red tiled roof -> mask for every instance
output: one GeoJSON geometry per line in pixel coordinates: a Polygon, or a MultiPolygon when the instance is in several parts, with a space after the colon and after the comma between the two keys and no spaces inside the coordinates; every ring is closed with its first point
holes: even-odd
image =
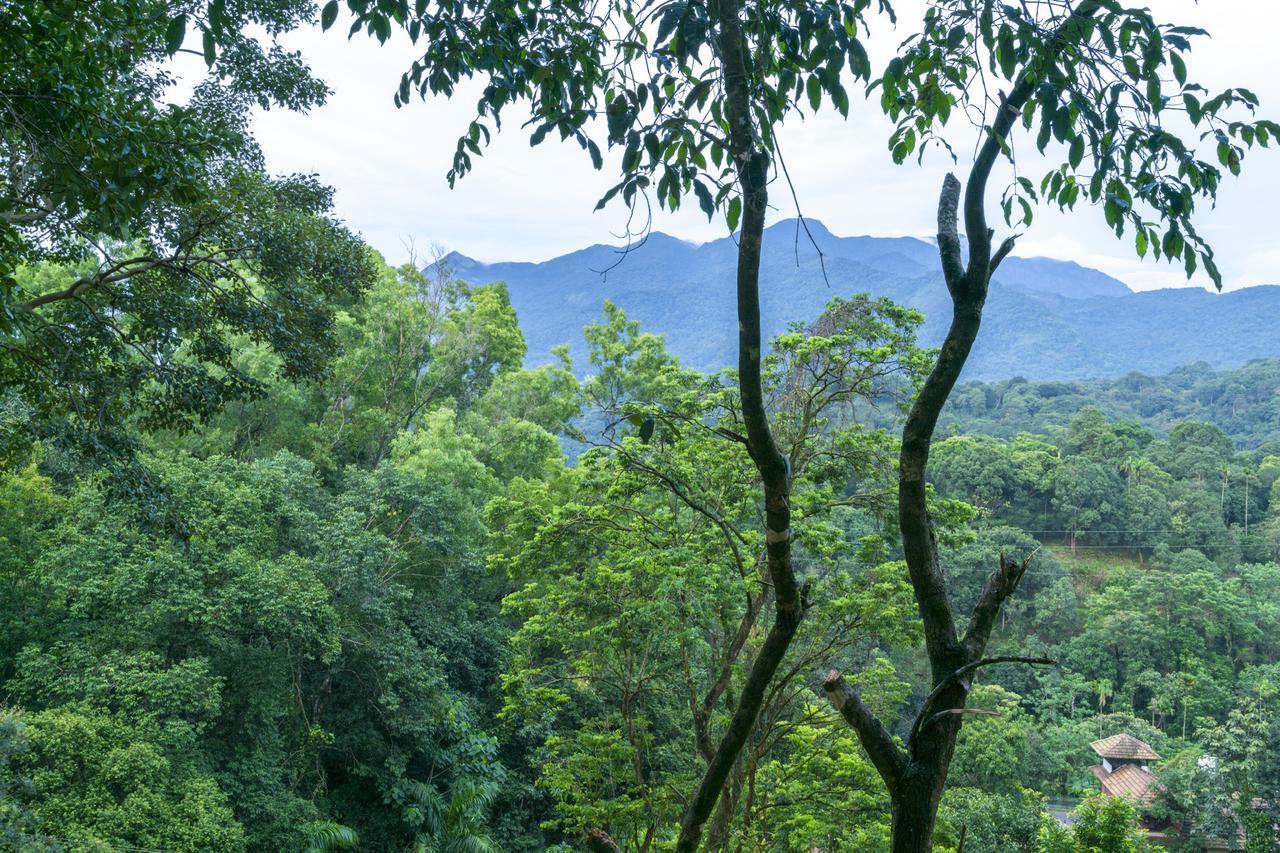
{"type": "Polygon", "coordinates": [[[1100,780],[1103,794],[1123,798],[1139,805],[1148,805],[1153,801],[1158,789],[1157,776],[1139,765],[1123,765],[1108,774],[1104,766],[1098,765],[1090,768],[1091,772],[1100,780]]]}
{"type": "Polygon", "coordinates": [[[1114,759],[1143,760],[1160,760],[1161,756],[1157,753],[1147,744],[1127,734],[1120,734],[1093,742],[1091,746],[1096,753],[1103,758],[1114,759]]]}

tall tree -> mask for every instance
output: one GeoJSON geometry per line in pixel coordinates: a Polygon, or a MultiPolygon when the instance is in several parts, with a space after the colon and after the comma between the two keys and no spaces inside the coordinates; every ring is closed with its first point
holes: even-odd
{"type": "Polygon", "coordinates": [[[331,215],[332,192],[310,176],[269,176],[246,124],[252,106],[304,110],[323,101],[327,89],[277,37],[310,20],[315,8],[308,0],[98,0],[90,6],[71,0],[31,3],[2,0],[0,42],[0,336],[0,400],[29,415],[35,436],[115,458],[133,451],[128,426],[186,426],[227,402],[257,394],[261,385],[235,366],[231,353],[240,334],[268,345],[281,357],[280,372],[293,378],[320,374],[333,349],[332,310],[358,295],[375,273],[367,248],[331,215]],[[178,59],[193,90],[185,98],[176,87],[178,59]]]}
{"type": "MultiPolygon", "coordinates": [[[[554,724],[541,784],[556,791],[562,826],[578,834],[595,827],[641,851],[662,843],[679,814],[678,794],[716,757],[716,729],[732,707],[743,662],[757,655],[763,639],[757,625],[771,601],[753,465],[744,448],[722,437],[739,429],[737,389],[722,376],[706,377],[678,366],[655,335],[646,335],[609,305],[606,323],[588,328],[594,375],[583,390],[588,399],[628,397],[618,420],[572,470],[490,504],[496,546],[490,565],[505,567],[518,585],[503,606],[522,617],[508,681],[508,718],[542,729],[554,724]]],[[[722,850],[734,828],[744,832],[766,797],[757,786],[762,764],[776,756],[783,733],[809,715],[814,700],[804,682],[831,655],[854,656],[850,649],[903,644],[911,603],[902,568],[871,549],[857,549],[843,527],[850,517],[883,517],[890,505],[894,440],[887,432],[867,430],[852,414],[891,394],[896,383],[910,389],[926,356],[912,344],[916,314],[879,299],[836,300],[817,323],[776,338],[763,370],[777,434],[793,473],[798,561],[825,607],[803,623],[783,668],[769,686],[761,715],[707,827],[707,846],[722,850]]]]}
{"type": "MultiPolygon", "coordinates": [[[[394,26],[403,26],[424,53],[401,78],[396,103],[408,102],[413,92],[451,96],[461,78],[479,76],[486,82],[476,118],[459,141],[449,180],[465,175],[506,105],[523,100],[532,108],[535,146],[553,131],[585,148],[598,169],[603,163],[594,121],[603,118],[608,145],[622,148],[621,179],[600,202],[602,206],[618,195],[634,213],[652,202],[674,209],[691,193],[709,217],[722,208],[731,230],[739,230],[736,282],[739,329],[739,431],[735,433],[756,466],[765,512],[765,538],[774,617],[767,639],[753,661],[730,720],[685,812],[677,850],[694,850],[757,719],[768,687],[803,619],[807,604],[792,564],[791,470],[771,427],[763,388],[759,272],[770,175],[781,162],[774,131],[784,116],[798,112],[802,98],[815,111],[826,101],[846,116],[850,101],[841,76],[847,70],[865,80],[871,68],[859,39],[870,0],[823,0],[819,2],[638,2],[634,0],[547,2],[456,0],[346,0],[354,19],[350,33],[363,29],[384,42],[394,26]]],[[[339,0],[329,0],[321,20],[331,26],[339,13],[339,0]]]]}
{"type": "MultiPolygon", "coordinates": [[[[1267,143],[1279,128],[1274,123],[1229,121],[1224,117],[1235,103],[1252,110],[1257,100],[1248,90],[1231,89],[1202,101],[1204,88],[1188,82],[1185,59],[1195,30],[1157,22],[1146,9],[1126,9],[1114,0],[1064,0],[1020,6],[970,0],[935,0],[926,12],[921,33],[911,39],[878,81],[884,108],[900,122],[891,142],[897,161],[941,138],[941,129],[957,106],[980,109],[982,137],[965,184],[948,174],[938,204],[938,242],[944,277],[953,305],[952,321],[936,363],[915,401],[903,429],[898,496],[902,543],[924,630],[933,688],[916,712],[907,740],[901,746],[838,673],[832,670],[825,685],[831,699],[854,729],[887,785],[893,806],[893,852],[908,853],[931,850],[936,815],[974,678],[980,669],[1011,657],[985,655],[1001,607],[1017,589],[1031,563],[1002,555],[961,630],[950,600],[927,503],[926,470],[935,426],[978,334],[991,276],[1014,247],[1014,236],[995,246],[986,213],[988,183],[1002,154],[1014,164],[1013,132],[1019,121],[1028,130],[1040,119],[1036,145],[1042,153],[1055,138],[1069,150],[1066,162],[1048,172],[1039,187],[1018,174],[1002,200],[1007,221],[1021,209],[1023,224],[1031,224],[1032,202],[1041,199],[1068,210],[1083,198],[1102,208],[1108,225],[1119,235],[1132,224],[1139,256],[1150,250],[1181,260],[1190,276],[1201,262],[1217,285],[1221,282],[1210,250],[1191,224],[1196,200],[1215,198],[1221,168],[1197,158],[1194,145],[1170,130],[1163,114],[1180,106],[1216,150],[1221,166],[1238,173],[1244,146],[1267,143]],[[1008,87],[995,98],[978,99],[997,79],[1008,87]],[[959,231],[962,216],[967,244],[967,260],[959,231]]],[[[1015,655],[1023,662],[1052,663],[1015,655]]]]}

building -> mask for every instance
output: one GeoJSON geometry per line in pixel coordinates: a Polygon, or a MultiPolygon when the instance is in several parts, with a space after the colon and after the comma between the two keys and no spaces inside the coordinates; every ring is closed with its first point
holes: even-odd
{"type": "MultiPolygon", "coordinates": [[[[1159,781],[1148,765],[1162,758],[1148,744],[1128,734],[1120,734],[1092,742],[1091,746],[1103,763],[1090,767],[1091,772],[1100,782],[1102,794],[1126,799],[1141,811],[1152,804],[1159,790],[1159,781]]],[[[1162,846],[1169,841],[1167,822],[1152,823],[1145,815],[1141,821],[1148,841],[1162,846]]]]}
{"type": "Polygon", "coordinates": [[[1140,809],[1149,805],[1154,799],[1158,789],[1156,776],[1150,769],[1149,764],[1162,758],[1149,745],[1128,734],[1120,734],[1092,742],[1091,746],[1103,762],[1089,769],[1098,778],[1103,793],[1128,800],[1140,809]]]}

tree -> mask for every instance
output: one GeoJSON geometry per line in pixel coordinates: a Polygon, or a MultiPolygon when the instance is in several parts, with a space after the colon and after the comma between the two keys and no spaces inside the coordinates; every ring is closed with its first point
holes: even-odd
{"type": "MultiPolygon", "coordinates": [[[[432,824],[420,801],[432,788],[457,815],[455,830],[472,829],[503,777],[496,741],[480,728],[480,709],[462,690],[491,682],[499,654],[485,608],[483,503],[497,490],[496,480],[474,456],[475,441],[458,433],[452,409],[444,408],[393,446],[392,457],[372,472],[349,467],[337,494],[325,490],[313,466],[286,452],[244,464],[224,457],[148,460],[182,516],[194,521],[185,541],[148,529],[138,508],[112,502],[94,478],[80,483],[54,519],[41,512],[39,499],[27,517],[40,534],[24,540],[5,530],[5,543],[20,547],[21,564],[5,565],[5,587],[23,591],[34,619],[19,613],[0,655],[5,698],[22,709],[34,747],[15,766],[15,776],[45,785],[32,800],[32,814],[46,816],[47,834],[166,849],[301,849],[316,821],[337,820],[374,848],[402,848],[421,836],[455,832],[432,824]],[[179,834],[203,826],[192,814],[236,836],[179,834]]],[[[37,498],[50,481],[16,477],[28,496],[37,498]]],[[[24,492],[6,488],[3,518],[24,492]]]]}
{"type": "Polygon", "coordinates": [[[1083,456],[1071,456],[1054,473],[1052,506],[1066,526],[1074,553],[1081,530],[1094,534],[1091,539],[1099,541],[1098,535],[1102,526],[1113,523],[1122,495],[1119,479],[1112,470],[1083,456]]]}
{"type": "Polygon", "coordinates": [[[312,176],[269,176],[246,125],[251,106],[304,109],[322,102],[327,90],[277,38],[310,18],[313,6],[303,0],[252,0],[240,3],[151,0],[103,0],[86,16],[83,4],[66,0],[34,4],[6,0],[0,7],[6,25],[0,39],[2,174],[0,178],[0,393],[28,412],[28,433],[89,456],[128,462],[135,447],[128,427],[187,427],[227,403],[259,394],[261,385],[235,365],[231,354],[238,334],[265,344],[281,357],[280,373],[292,378],[320,375],[334,347],[332,325],[335,306],[348,303],[370,282],[374,269],[368,250],[331,215],[332,193],[312,176]],[[167,63],[183,48],[186,31],[200,32],[208,72],[185,103],[170,103],[174,78],[167,63]]]}
{"type": "Polygon", "coordinates": [[[1121,798],[1099,794],[1085,800],[1073,811],[1074,821],[1070,827],[1063,826],[1050,816],[1044,818],[1036,850],[1040,853],[1092,853],[1097,850],[1118,853],[1138,853],[1148,848],[1142,837],[1136,809],[1127,801],[1121,798]]]}
{"type": "MultiPolygon", "coordinates": [[[[599,828],[624,845],[643,850],[662,844],[679,813],[675,792],[688,785],[716,755],[715,732],[735,709],[744,666],[761,648],[759,624],[773,593],[764,583],[752,463],[742,447],[721,434],[737,430],[736,391],[728,376],[703,377],[679,366],[655,336],[642,333],[616,306],[606,306],[604,322],[586,329],[593,373],[582,395],[611,414],[610,423],[575,466],[489,504],[496,545],[490,562],[505,569],[516,585],[503,606],[521,619],[505,684],[507,721],[537,734],[543,758],[537,782],[556,799],[555,825],[571,838],[599,828]]],[[[827,608],[803,625],[789,651],[784,671],[771,683],[750,740],[707,827],[708,846],[720,848],[732,837],[771,837],[778,801],[764,780],[790,777],[779,753],[790,748],[787,732],[815,716],[804,676],[831,655],[857,654],[900,643],[909,602],[899,567],[845,533],[848,517],[875,517],[885,512],[893,449],[890,437],[851,421],[850,414],[910,378],[921,354],[910,343],[917,316],[880,300],[835,300],[822,319],[778,337],[765,363],[765,389],[792,472],[798,565],[827,608]]]]}
{"type": "MultiPolygon", "coordinates": [[[[949,176],[939,207],[939,241],[946,283],[953,300],[953,323],[934,369],[919,394],[904,427],[899,478],[899,519],[908,569],[919,605],[935,688],[904,752],[838,676],[827,686],[884,777],[894,803],[894,850],[927,850],[972,671],[984,665],[983,652],[1002,603],[1014,592],[1028,564],[1005,560],[991,577],[963,637],[958,636],[943,581],[929,515],[925,470],[934,427],[976,337],[991,274],[1013,247],[1011,239],[995,248],[985,215],[987,181],[1019,118],[1029,127],[1041,115],[1038,145],[1042,151],[1054,137],[1070,148],[1067,163],[1047,175],[1039,191],[1024,177],[1005,195],[1006,216],[1040,198],[1067,208],[1087,197],[1119,236],[1129,224],[1138,232],[1136,251],[1181,259],[1189,273],[1201,265],[1218,281],[1212,254],[1191,224],[1196,199],[1214,198],[1222,169],[1195,156],[1195,147],[1161,125],[1165,85],[1174,88],[1197,125],[1206,126],[1222,167],[1237,173],[1245,145],[1268,144],[1280,125],[1224,119],[1234,104],[1252,109],[1257,100],[1246,90],[1230,90],[1202,101],[1200,87],[1184,85],[1189,32],[1106,0],[1039,4],[1032,9],[952,0],[931,5],[922,35],[910,41],[880,80],[883,107],[902,122],[891,143],[896,160],[936,138],[934,128],[971,104],[970,88],[984,66],[1010,83],[984,132],[966,190],[949,176]],[[957,224],[962,205],[969,248],[965,263],[957,224]]],[[[695,849],[759,713],[768,686],[799,627],[807,606],[792,561],[790,472],[770,422],[763,393],[758,278],[769,169],[777,161],[773,130],[805,94],[815,110],[828,100],[845,113],[849,100],[839,75],[846,64],[858,78],[870,71],[856,34],[868,2],[803,4],[674,2],[647,6],[619,0],[601,7],[577,2],[539,5],[348,0],[355,24],[385,42],[394,23],[405,26],[424,54],[402,78],[396,102],[408,102],[413,92],[451,95],[462,77],[481,76],[486,84],[476,118],[459,142],[450,179],[466,174],[502,109],[516,100],[531,105],[534,145],[554,131],[581,144],[599,167],[603,159],[588,122],[603,116],[608,143],[623,148],[622,177],[601,203],[619,195],[631,208],[655,195],[660,205],[675,206],[690,192],[710,215],[722,204],[730,227],[740,226],[737,262],[741,439],[760,476],[775,619],[716,752],[682,819],[678,850],[695,849]]],[[[340,3],[330,0],[323,15],[334,22],[340,3]]]]}
{"type": "Polygon", "coordinates": [[[1011,502],[1017,485],[1017,469],[1006,444],[995,439],[979,436],[955,436],[935,444],[931,478],[943,494],[960,499],[991,512],[998,512],[1011,502]]]}
{"type": "Polygon", "coordinates": [[[898,162],[921,146],[936,142],[955,105],[969,106],[968,89],[986,71],[1009,84],[994,103],[982,103],[982,138],[965,186],[949,174],[938,206],[939,246],[945,281],[953,303],[953,320],[934,368],[917,397],[904,427],[899,474],[899,517],[904,551],[923,624],[933,686],[918,712],[903,747],[834,670],[825,682],[830,697],[856,731],[890,791],[894,811],[892,849],[897,853],[930,850],[936,816],[974,673],[998,658],[983,657],[1000,609],[1021,583],[1030,563],[1003,558],[990,577],[961,635],[947,592],[927,503],[926,470],[934,428],[978,333],[990,276],[1013,248],[1013,237],[994,247],[985,211],[988,180],[1000,155],[1013,159],[1012,134],[1019,118],[1027,129],[1040,117],[1037,146],[1042,152],[1053,137],[1068,147],[1068,161],[1046,175],[1039,189],[1027,178],[1018,176],[1002,199],[1007,220],[1018,207],[1029,226],[1032,201],[1041,199],[1072,209],[1082,197],[1099,206],[1118,237],[1132,224],[1140,256],[1152,249],[1183,261],[1189,274],[1202,263],[1216,283],[1221,283],[1210,252],[1191,222],[1195,198],[1214,198],[1221,169],[1194,156],[1195,147],[1169,131],[1159,119],[1166,105],[1163,86],[1174,85],[1196,125],[1205,124],[1222,166],[1238,172],[1242,144],[1267,143],[1278,127],[1272,123],[1227,122],[1218,116],[1238,100],[1251,110],[1257,100],[1246,90],[1230,90],[1201,103],[1198,86],[1185,84],[1189,30],[1156,22],[1145,10],[1127,10],[1113,2],[1058,2],[1028,7],[951,0],[930,5],[922,30],[877,80],[884,108],[900,122],[890,144],[898,162]],[[968,251],[966,262],[957,227],[962,210],[968,251]],[[1087,159],[1093,174],[1079,172],[1087,159]],[[1164,233],[1146,218],[1154,215],[1164,233]]]}
{"type": "MultiPolygon", "coordinates": [[[[563,139],[575,138],[599,168],[603,160],[591,120],[604,116],[608,145],[622,148],[622,178],[600,202],[619,196],[633,211],[653,198],[672,209],[691,192],[709,217],[722,208],[731,231],[740,227],[736,285],[739,322],[738,388],[741,429],[737,434],[758,471],[765,508],[766,547],[775,616],[772,631],[753,663],[734,714],[682,820],[680,850],[694,850],[758,716],[767,689],[803,619],[806,604],[792,564],[790,471],[770,425],[762,381],[763,343],[760,330],[759,270],[770,169],[778,166],[774,130],[785,115],[797,112],[802,94],[815,111],[826,101],[846,115],[850,100],[840,76],[845,69],[864,79],[871,69],[858,35],[871,0],[836,0],[800,5],[738,2],[648,4],[617,0],[602,7],[579,0],[523,6],[515,4],[346,0],[355,18],[351,33],[364,29],[383,42],[394,25],[402,25],[425,52],[402,77],[396,103],[407,103],[413,92],[451,95],[462,77],[481,76],[486,84],[476,118],[459,141],[449,180],[465,175],[506,105],[527,100],[534,116],[533,145],[554,131],[563,139]]],[[[335,22],[340,3],[330,0],[321,15],[326,25],[335,22]]]]}
{"type": "Polygon", "coordinates": [[[1233,812],[1245,835],[1247,851],[1265,853],[1280,849],[1280,765],[1280,719],[1276,712],[1280,704],[1280,690],[1264,677],[1260,683],[1240,696],[1223,724],[1211,727],[1204,735],[1207,751],[1212,758],[1211,784],[1208,799],[1209,807],[1233,812]]]}
{"type": "Polygon", "coordinates": [[[1019,788],[1009,792],[995,793],[977,788],[957,786],[948,789],[940,805],[940,823],[949,830],[947,841],[957,842],[962,832],[965,840],[963,850],[973,853],[1000,853],[1004,851],[1035,851],[1044,809],[1044,797],[1037,792],[1019,788]]]}
{"type": "Polygon", "coordinates": [[[49,839],[83,849],[108,848],[119,845],[187,851],[237,851],[246,849],[244,829],[235,819],[226,792],[198,764],[180,732],[166,731],[154,722],[131,721],[95,711],[60,708],[19,716],[27,746],[1,773],[0,786],[9,788],[18,776],[32,780],[26,785],[15,786],[13,806],[29,809],[49,839]]]}

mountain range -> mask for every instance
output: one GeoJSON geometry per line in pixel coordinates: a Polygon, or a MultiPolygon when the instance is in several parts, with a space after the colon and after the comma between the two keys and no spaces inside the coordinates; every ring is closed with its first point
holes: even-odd
{"type": "MultiPolygon", "coordinates": [[[[992,283],[982,331],[963,377],[969,380],[1113,377],[1132,371],[1159,374],[1196,361],[1223,369],[1280,353],[1280,286],[1257,286],[1220,294],[1189,287],[1135,293],[1120,280],[1070,261],[1010,256],[1003,262],[992,283]]],[[[586,370],[582,326],[599,320],[604,299],[618,304],[647,331],[665,334],[667,345],[688,366],[710,372],[736,363],[735,244],[732,236],[697,245],[656,231],[628,250],[599,244],[540,263],[514,262],[484,264],[455,253],[445,259],[456,277],[473,284],[505,280],[529,347],[529,364],[546,363],[555,344],[569,343],[577,369],[586,370]]],[[[934,244],[915,238],[837,237],[816,220],[780,222],[766,229],[761,274],[762,316],[766,338],[785,330],[789,323],[814,320],[832,297],[862,293],[887,297],[926,314],[921,343],[937,346],[945,333],[951,310],[934,244]]]]}

